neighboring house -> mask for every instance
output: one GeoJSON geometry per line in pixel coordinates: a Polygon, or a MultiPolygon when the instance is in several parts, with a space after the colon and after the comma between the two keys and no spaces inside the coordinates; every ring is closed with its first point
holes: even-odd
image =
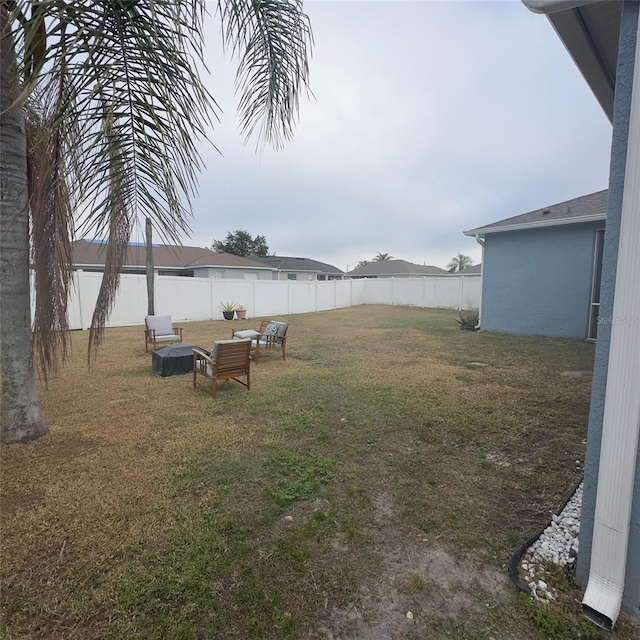
{"type": "Polygon", "coordinates": [[[402,260],[382,260],[369,263],[363,266],[355,268],[344,275],[349,278],[370,278],[401,277],[405,278],[438,275],[451,275],[445,270],[434,266],[420,265],[415,264],[402,260]]]}
{"type": "Polygon", "coordinates": [[[477,265],[471,266],[456,272],[455,271],[455,275],[476,275],[482,273],[482,264],[477,265]]]}
{"type": "Polygon", "coordinates": [[[599,301],[601,322],[596,346],[586,451],[576,579],[585,589],[582,609],[589,618],[604,628],[612,628],[621,609],[640,618],[640,405],[638,389],[640,369],[640,44],[639,3],[635,1],[613,2],[570,2],[555,0],[522,0],[531,10],[545,13],[613,125],[608,196],[599,301]]]}
{"type": "Polygon", "coordinates": [[[483,259],[481,317],[481,329],[486,331],[583,339],[596,337],[599,305],[599,285],[602,262],[603,239],[607,204],[607,191],[605,190],[525,213],[468,231],[464,235],[475,237],[483,244],[483,259]]]}
{"type": "Polygon", "coordinates": [[[337,268],[331,265],[307,258],[297,257],[269,256],[262,256],[252,255],[248,258],[272,269],[274,280],[312,281],[340,280],[344,278],[344,273],[337,268]]]}
{"type": "MultiPolygon", "coordinates": [[[[232,279],[272,279],[272,269],[255,261],[228,253],[217,253],[205,248],[171,245],[153,244],[154,271],[157,275],[166,276],[206,277],[232,279]]],[[[73,270],[102,272],[104,268],[106,242],[97,240],[79,240],[73,242],[73,270]]],[[[146,274],[146,245],[142,243],[129,243],[122,273],[146,274]]]]}

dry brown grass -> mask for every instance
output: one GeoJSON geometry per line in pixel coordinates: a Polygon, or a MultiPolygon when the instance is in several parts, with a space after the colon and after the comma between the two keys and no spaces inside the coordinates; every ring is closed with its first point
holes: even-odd
{"type": "MultiPolygon", "coordinates": [[[[400,308],[364,307],[290,317],[288,360],[267,356],[252,372],[251,392],[231,383],[221,384],[218,399],[192,389],[189,375],[163,379],[152,375],[140,326],[106,330],[104,345],[89,371],[86,365],[87,334],[74,333],[72,357],[41,396],[50,435],[38,442],[2,450],[2,582],[5,635],[10,638],[193,637],[321,637],[382,629],[392,637],[482,637],[487,628],[499,639],[520,628],[523,637],[542,638],[506,584],[502,570],[516,541],[543,523],[579,477],[591,379],[560,377],[565,369],[590,369],[592,346],[577,343],[459,332],[452,313],[400,308]],[[149,586],[157,579],[157,601],[183,602],[174,583],[190,562],[202,572],[203,556],[211,564],[209,592],[190,595],[191,602],[214,600],[209,611],[195,605],[179,612],[147,607],[149,586]],[[437,558],[445,573],[468,565],[472,553],[474,574],[467,577],[476,587],[445,615],[437,614],[438,585],[424,575],[426,558],[437,558]],[[330,484],[314,485],[314,501],[290,500],[276,489],[299,471],[279,471],[311,462],[330,484]],[[417,613],[411,628],[395,609],[409,606],[417,613]],[[200,541],[187,558],[175,539],[200,541]],[[398,584],[385,587],[386,600],[371,586],[383,578],[398,584]],[[281,518],[293,513],[293,525],[281,518]]],[[[185,340],[206,348],[216,339],[228,339],[233,322],[214,321],[184,324],[185,340]]],[[[440,583],[461,594],[464,586],[450,577],[440,583]]]]}

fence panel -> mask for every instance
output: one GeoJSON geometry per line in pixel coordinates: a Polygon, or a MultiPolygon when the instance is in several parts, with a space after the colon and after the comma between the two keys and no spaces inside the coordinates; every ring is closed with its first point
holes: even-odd
{"type": "MultiPolygon", "coordinates": [[[[212,315],[211,300],[211,278],[189,278],[177,276],[157,276],[155,280],[155,310],[157,315],[171,315],[173,321],[194,321],[211,319],[212,315]]],[[[146,309],[146,280],[144,276],[140,276],[145,282],[144,300],[146,309]]]]}
{"type": "Polygon", "coordinates": [[[351,293],[351,280],[334,280],[333,282],[335,286],[335,308],[345,308],[353,305],[351,293]]]}
{"type": "Polygon", "coordinates": [[[299,282],[289,281],[289,308],[288,312],[291,314],[303,313],[307,313],[316,311],[316,300],[317,282],[299,282]]]}
{"type": "Polygon", "coordinates": [[[317,302],[316,311],[322,311],[331,310],[335,308],[335,290],[334,281],[317,282],[317,302]]]}
{"type": "Polygon", "coordinates": [[[412,306],[423,306],[423,278],[394,278],[392,284],[392,292],[391,290],[392,299],[391,303],[395,305],[412,306]]]}
{"type": "Polygon", "coordinates": [[[479,309],[481,298],[481,277],[461,277],[463,290],[462,297],[462,303],[461,307],[464,309],[479,309]]]}
{"type": "Polygon", "coordinates": [[[257,280],[255,292],[255,315],[262,317],[276,315],[287,315],[289,312],[289,292],[288,281],[263,281],[257,280]]]}
{"type": "MultiPolygon", "coordinates": [[[[479,276],[437,276],[418,278],[383,278],[308,282],[218,279],[212,278],[190,278],[174,276],[157,276],[155,282],[157,314],[170,314],[175,321],[222,319],[221,306],[227,302],[240,303],[248,309],[247,317],[263,317],[314,312],[365,304],[408,305],[432,308],[459,309],[480,308],[481,280],[479,276]]],[[[147,309],[146,277],[142,275],[125,274],[120,277],[120,286],[107,326],[121,326],[143,324],[147,309]]],[[[74,286],[70,295],[68,311],[69,326],[73,329],[89,328],[102,279],[102,273],[77,271],[74,275],[74,286]]]]}
{"type": "Polygon", "coordinates": [[[258,281],[247,280],[212,279],[209,297],[212,311],[209,319],[222,319],[222,306],[228,303],[243,304],[247,309],[247,317],[253,317],[260,314],[255,311],[255,290],[254,283],[258,281]]]}

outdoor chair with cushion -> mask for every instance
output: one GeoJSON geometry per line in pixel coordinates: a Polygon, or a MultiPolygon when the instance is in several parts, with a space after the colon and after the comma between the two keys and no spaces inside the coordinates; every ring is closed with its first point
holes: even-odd
{"type": "Polygon", "coordinates": [[[172,325],[171,316],[167,315],[163,316],[154,315],[145,317],[145,350],[148,351],[148,346],[152,344],[154,350],[161,346],[165,346],[172,343],[182,343],[182,327],[175,327],[172,325]]]}
{"type": "Polygon", "coordinates": [[[254,355],[256,366],[259,362],[260,354],[270,350],[279,350],[282,354],[282,358],[286,360],[286,335],[288,327],[288,323],[270,320],[266,320],[261,323],[259,331],[251,330],[234,331],[232,335],[234,339],[251,339],[251,350],[254,355]]]}
{"type": "Polygon", "coordinates": [[[200,349],[193,349],[193,388],[200,386],[208,390],[215,399],[217,395],[217,383],[222,380],[231,379],[250,389],[250,361],[251,339],[242,340],[233,339],[216,341],[210,354],[200,349]]]}
{"type": "Polygon", "coordinates": [[[232,339],[244,339],[249,338],[254,340],[263,333],[271,321],[272,320],[262,320],[261,323],[260,328],[257,330],[248,329],[244,330],[232,330],[232,339]]]}

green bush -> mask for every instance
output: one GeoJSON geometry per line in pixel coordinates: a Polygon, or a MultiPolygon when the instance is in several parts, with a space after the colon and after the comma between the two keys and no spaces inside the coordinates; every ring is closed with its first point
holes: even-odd
{"type": "Polygon", "coordinates": [[[459,318],[455,320],[459,325],[461,330],[466,330],[473,331],[477,330],[480,321],[479,310],[474,309],[468,310],[461,311],[459,318]]]}

